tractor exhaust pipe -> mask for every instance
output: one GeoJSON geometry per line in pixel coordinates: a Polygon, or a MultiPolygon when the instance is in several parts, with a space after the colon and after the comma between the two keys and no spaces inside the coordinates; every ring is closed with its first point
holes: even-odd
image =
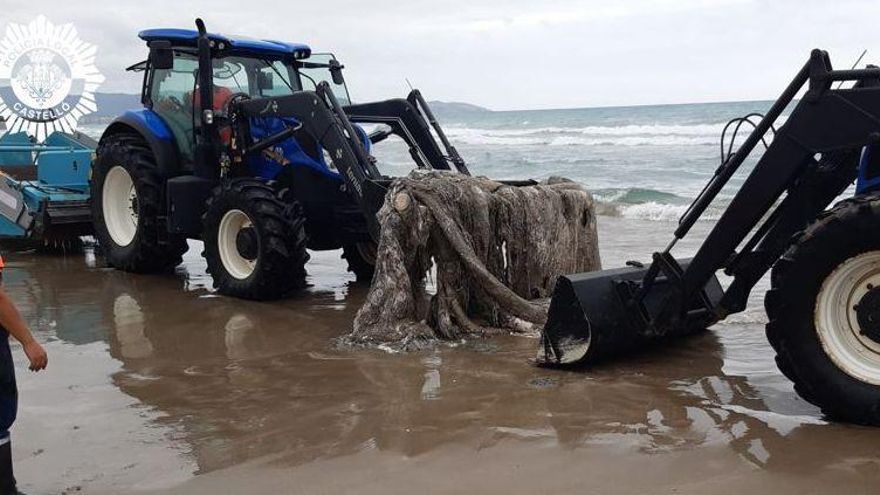
{"type": "MultiPolygon", "coordinates": [[[[637,267],[624,268],[569,275],[559,277],[550,304],[547,322],[543,330],[537,358],[538,364],[548,366],[581,366],[702,331],[717,320],[714,309],[724,293],[719,282],[714,275],[701,292],[687,308],[684,314],[674,318],[675,324],[659,326],[654,324],[667,308],[681,306],[673,304],[678,291],[676,283],[661,275],[654,279],[650,289],[643,298],[636,297],[649,268],[637,267]]],[[[687,266],[688,261],[681,262],[682,268],[687,266]]]]}
{"type": "Polygon", "coordinates": [[[204,22],[201,18],[197,18],[195,22],[198,34],[196,43],[198,58],[198,94],[200,110],[199,117],[201,125],[197,136],[196,149],[195,172],[197,176],[213,180],[218,178],[219,167],[215,166],[219,159],[219,139],[213,111],[213,79],[212,44],[204,22]]]}

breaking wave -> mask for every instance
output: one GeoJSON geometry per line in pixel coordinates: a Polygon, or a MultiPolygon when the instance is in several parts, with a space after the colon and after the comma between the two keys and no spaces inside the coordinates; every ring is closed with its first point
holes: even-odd
{"type": "MultiPolygon", "coordinates": [[[[643,220],[669,222],[676,222],[685,212],[691,202],[687,199],[672,193],[642,188],[627,188],[617,189],[611,188],[609,189],[599,189],[591,191],[596,201],[597,214],[607,216],[643,220]]],[[[705,220],[714,220],[718,218],[720,211],[716,211],[710,208],[700,219],[705,220]]]]}
{"type": "Polygon", "coordinates": [[[598,189],[591,191],[595,199],[598,201],[610,203],[619,203],[635,205],[643,203],[656,202],[683,205],[687,203],[687,199],[681,197],[675,194],[651,189],[639,188],[607,188],[605,189],[598,189]]]}
{"type": "Polygon", "coordinates": [[[543,127],[519,129],[498,129],[459,127],[448,128],[447,134],[455,141],[471,145],[517,145],[546,146],[665,146],[688,145],[716,145],[724,124],[697,124],[695,125],[632,125],[610,126],[560,127],[543,127]]]}

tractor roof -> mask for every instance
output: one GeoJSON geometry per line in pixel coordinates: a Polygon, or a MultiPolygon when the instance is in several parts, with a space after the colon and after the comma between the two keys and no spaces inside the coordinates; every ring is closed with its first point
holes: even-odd
{"type": "MultiPolygon", "coordinates": [[[[229,50],[243,54],[276,58],[295,58],[300,59],[307,58],[311,53],[310,47],[304,44],[292,43],[270,40],[261,40],[238,36],[231,36],[215,33],[208,33],[208,37],[218,45],[224,42],[229,50]]],[[[158,40],[167,40],[174,46],[196,46],[198,35],[197,30],[169,28],[160,28],[143,30],[137,35],[146,42],[158,40]]]]}

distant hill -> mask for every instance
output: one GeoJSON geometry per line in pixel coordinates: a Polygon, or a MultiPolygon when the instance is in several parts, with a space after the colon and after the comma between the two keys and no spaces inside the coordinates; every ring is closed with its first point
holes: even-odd
{"type": "MultiPolygon", "coordinates": [[[[140,95],[115,93],[100,93],[96,93],[97,112],[83,118],[83,123],[90,123],[103,122],[114,118],[127,110],[139,108],[141,106],[140,95]]],[[[430,101],[429,105],[437,115],[457,115],[490,112],[491,110],[474,104],[459,102],[430,101]]]]}
{"type": "Polygon", "coordinates": [[[103,122],[114,118],[121,114],[125,111],[141,107],[140,95],[111,93],[99,93],[94,96],[96,97],[97,111],[84,117],[81,122],[86,124],[90,123],[103,122]]]}
{"type": "Polygon", "coordinates": [[[430,101],[429,104],[433,111],[438,114],[466,114],[491,112],[491,110],[480,106],[468,103],[458,102],[430,101]]]}

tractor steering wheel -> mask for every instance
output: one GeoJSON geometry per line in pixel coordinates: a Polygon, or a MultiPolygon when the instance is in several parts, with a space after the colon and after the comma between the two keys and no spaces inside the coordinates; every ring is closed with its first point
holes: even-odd
{"type": "Polygon", "coordinates": [[[250,99],[250,94],[243,92],[236,92],[231,95],[226,101],[221,109],[223,117],[228,118],[232,104],[242,100],[250,99]]]}
{"type": "Polygon", "coordinates": [[[216,123],[222,140],[225,143],[229,143],[232,137],[232,118],[230,114],[233,103],[250,98],[249,94],[242,92],[237,92],[229,96],[215,116],[216,123]]]}

